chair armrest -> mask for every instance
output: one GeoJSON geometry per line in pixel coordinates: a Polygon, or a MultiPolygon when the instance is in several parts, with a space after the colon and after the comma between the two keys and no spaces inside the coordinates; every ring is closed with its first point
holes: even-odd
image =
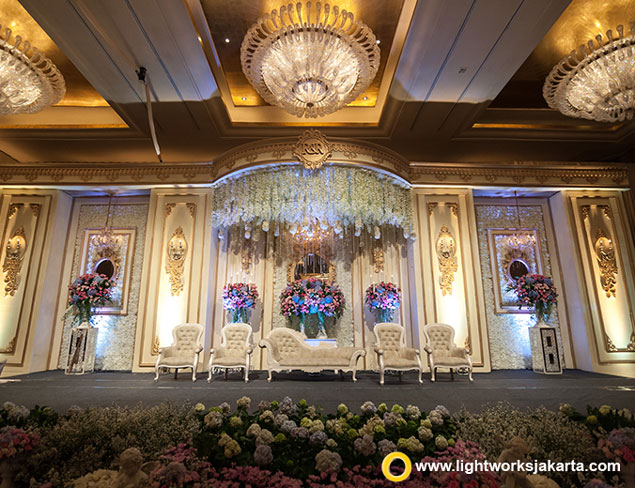
{"type": "Polygon", "coordinates": [[[246,349],[247,354],[252,354],[254,350],[254,345],[248,345],[246,349]]]}
{"type": "Polygon", "coordinates": [[[427,345],[424,347],[424,351],[428,354],[432,354],[432,350],[430,346],[427,345]]]}
{"type": "Polygon", "coordinates": [[[196,354],[200,353],[204,348],[202,347],[204,346],[198,346],[195,351],[196,354]]]}
{"type": "Polygon", "coordinates": [[[174,350],[173,346],[165,346],[158,349],[159,356],[168,357],[172,356],[173,348],[174,350]]]}
{"type": "Polygon", "coordinates": [[[453,357],[463,357],[467,358],[469,354],[466,348],[460,347],[454,347],[450,349],[450,356],[453,357]]]}
{"type": "Polygon", "coordinates": [[[384,354],[384,350],[382,348],[376,347],[374,348],[374,352],[378,354],[378,355],[382,355],[384,354]]]}

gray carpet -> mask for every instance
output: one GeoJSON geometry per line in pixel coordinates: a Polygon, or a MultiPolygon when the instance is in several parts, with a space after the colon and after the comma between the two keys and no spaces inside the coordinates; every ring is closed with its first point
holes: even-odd
{"type": "Polygon", "coordinates": [[[505,401],[520,407],[544,406],[556,410],[561,403],[570,403],[582,411],[587,404],[596,405],[609,404],[614,407],[635,409],[635,379],[631,379],[570,370],[559,376],[546,376],[523,370],[511,371],[507,370],[475,375],[471,385],[464,376],[456,376],[454,381],[450,381],[449,374],[439,373],[437,382],[433,384],[429,381],[429,375],[424,375],[424,385],[418,385],[415,374],[405,373],[401,384],[397,376],[387,376],[383,388],[378,383],[378,375],[371,372],[360,372],[358,383],[352,383],[348,373],[343,381],[331,373],[312,375],[300,373],[279,373],[271,384],[266,381],[266,372],[258,371],[250,373],[250,382],[246,385],[237,374],[230,375],[228,382],[218,375],[210,385],[205,381],[206,376],[199,374],[197,382],[193,383],[189,374],[183,371],[175,381],[173,375],[163,375],[157,384],[153,382],[153,375],[122,372],[103,372],[82,376],[66,376],[59,370],[20,376],[20,382],[0,384],[0,402],[10,401],[31,407],[37,404],[64,412],[72,405],[88,406],[151,404],[163,402],[201,402],[208,406],[220,404],[225,400],[231,404],[245,394],[256,403],[261,400],[280,400],[287,394],[297,401],[303,398],[311,404],[320,405],[330,412],[342,401],[357,410],[363,401],[409,404],[414,404],[427,411],[441,403],[453,411],[463,407],[475,412],[481,410],[484,405],[505,401]]]}

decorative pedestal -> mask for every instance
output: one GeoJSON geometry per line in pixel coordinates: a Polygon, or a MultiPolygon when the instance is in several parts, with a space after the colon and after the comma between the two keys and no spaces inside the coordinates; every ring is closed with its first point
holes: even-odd
{"type": "Polygon", "coordinates": [[[542,322],[533,327],[529,328],[529,333],[532,357],[532,367],[534,372],[542,374],[562,374],[562,367],[557,340],[557,327],[551,327],[542,322]]]}
{"type": "Polygon", "coordinates": [[[319,338],[308,338],[303,341],[308,345],[314,347],[335,348],[337,343],[337,340],[333,338],[327,338],[323,339],[319,338]]]}
{"type": "Polygon", "coordinates": [[[82,325],[72,330],[71,339],[69,349],[68,360],[65,374],[70,375],[79,375],[94,372],[95,355],[97,342],[98,329],[87,325],[82,325]]]}

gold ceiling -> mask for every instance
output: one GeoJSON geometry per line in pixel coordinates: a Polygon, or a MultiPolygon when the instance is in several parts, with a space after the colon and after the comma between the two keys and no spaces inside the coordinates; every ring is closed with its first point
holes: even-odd
{"type": "Polygon", "coordinates": [[[3,29],[8,27],[13,31],[13,35],[20,35],[52,60],[61,72],[65,80],[67,88],[66,95],[56,106],[64,106],[95,107],[109,106],[105,99],[96,91],[39,25],[22,6],[17,0],[0,0],[0,23],[3,29]]]}
{"type": "Polygon", "coordinates": [[[630,22],[635,20],[635,0],[573,0],[570,4],[501,92],[492,106],[510,107],[547,107],[542,96],[542,86],[551,69],[563,58],[599,34],[606,40],[606,31],[611,29],[617,38],[616,26],[620,24],[624,25],[626,35],[630,34],[630,22]]]}
{"type": "MultiPolygon", "coordinates": [[[[249,83],[243,74],[240,61],[240,49],[243,38],[250,27],[263,15],[286,4],[289,0],[200,0],[211,33],[214,46],[220,60],[221,67],[235,106],[262,106],[266,104],[249,83]]],[[[359,19],[370,27],[380,41],[381,63],[376,77],[366,91],[350,105],[371,107],[376,105],[382,80],[405,0],[336,0],[329,3],[352,12],[357,20],[359,19]]]]}

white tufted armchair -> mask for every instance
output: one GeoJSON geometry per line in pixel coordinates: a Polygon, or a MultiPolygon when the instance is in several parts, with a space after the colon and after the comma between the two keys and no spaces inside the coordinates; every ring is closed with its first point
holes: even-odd
{"type": "Polygon", "coordinates": [[[457,347],[454,342],[455,331],[450,325],[435,323],[426,325],[423,329],[427,344],[424,349],[428,356],[429,365],[431,372],[431,381],[434,382],[436,378],[436,370],[439,366],[449,368],[453,380],[454,377],[453,373],[455,368],[464,367],[468,368],[469,376],[469,381],[473,382],[472,373],[472,363],[467,348],[457,347]]]}
{"type": "Polygon", "coordinates": [[[195,323],[188,323],[175,326],[172,332],[173,338],[173,344],[168,347],[159,348],[159,355],[155,367],[155,381],[158,381],[160,370],[162,367],[167,369],[174,368],[175,372],[175,379],[179,368],[192,368],[192,381],[196,381],[196,374],[199,358],[199,354],[203,348],[201,341],[204,330],[202,326],[195,323]]]}
{"type": "Polygon", "coordinates": [[[208,368],[208,382],[212,381],[213,368],[221,368],[225,370],[225,379],[227,379],[227,370],[232,369],[239,368],[244,370],[244,381],[248,383],[248,377],[250,362],[250,357],[253,351],[252,338],[253,331],[250,325],[245,323],[233,323],[225,326],[221,332],[222,336],[221,345],[211,350],[208,368]]]}
{"type": "Polygon", "coordinates": [[[384,385],[384,372],[386,369],[399,371],[416,370],[418,371],[418,380],[421,385],[422,381],[422,364],[419,350],[406,347],[405,338],[405,330],[401,325],[392,323],[377,323],[374,328],[375,342],[374,350],[377,355],[377,359],[380,371],[380,384],[384,385]]]}

